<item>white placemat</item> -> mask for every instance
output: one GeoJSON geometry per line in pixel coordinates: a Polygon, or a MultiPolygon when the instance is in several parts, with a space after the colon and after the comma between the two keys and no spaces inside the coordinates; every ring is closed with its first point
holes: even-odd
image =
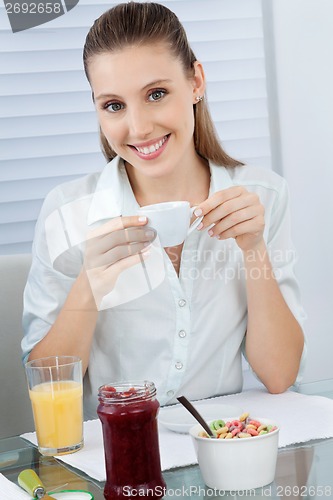
{"type": "Polygon", "coordinates": [[[18,486],[9,480],[4,476],[0,472],[0,490],[1,494],[0,496],[1,500],[31,500],[31,496],[18,486]]]}
{"type": "MultiPolygon", "coordinates": [[[[291,444],[300,443],[315,439],[319,439],[333,437],[333,400],[319,396],[309,396],[289,391],[282,394],[270,394],[260,389],[206,400],[207,404],[218,403],[233,404],[242,408],[254,416],[273,419],[280,425],[279,442],[279,447],[284,447],[291,444]]],[[[57,457],[64,462],[83,471],[97,480],[105,480],[105,469],[103,443],[101,425],[99,420],[92,420],[84,423],[84,436],[85,444],[83,449],[73,454],[57,457]]],[[[175,467],[184,466],[196,463],[196,459],[192,442],[189,435],[175,433],[160,426],[159,433],[161,460],[162,470],[167,470],[175,467]]],[[[28,433],[21,436],[36,445],[36,433],[28,433]]]]}

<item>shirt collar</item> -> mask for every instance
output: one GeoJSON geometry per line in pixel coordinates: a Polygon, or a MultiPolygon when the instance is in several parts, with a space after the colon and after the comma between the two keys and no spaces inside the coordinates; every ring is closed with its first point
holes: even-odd
{"type": "Polygon", "coordinates": [[[234,183],[227,168],[222,166],[216,165],[210,162],[210,166],[211,178],[210,185],[209,196],[220,190],[228,188],[234,186],[234,183]]]}
{"type": "MultiPolygon", "coordinates": [[[[117,156],[105,166],[99,177],[88,213],[87,223],[90,225],[104,219],[108,219],[124,215],[131,215],[135,214],[139,207],[133,192],[128,178],[123,159],[117,156]]],[[[227,168],[210,163],[211,180],[209,194],[210,195],[220,190],[228,188],[234,185],[227,168]]]]}
{"type": "Polygon", "coordinates": [[[139,207],[132,190],[126,171],[123,159],[117,156],[105,166],[99,177],[95,190],[93,194],[91,204],[88,213],[87,222],[89,226],[94,223],[104,219],[108,219],[124,215],[133,215],[139,207]]]}

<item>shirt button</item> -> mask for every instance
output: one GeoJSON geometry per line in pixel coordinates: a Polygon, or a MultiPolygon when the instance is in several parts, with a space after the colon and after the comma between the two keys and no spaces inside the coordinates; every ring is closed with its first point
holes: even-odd
{"type": "Polygon", "coordinates": [[[182,299],[181,298],[178,302],[179,307],[184,307],[186,304],[186,300],[182,299]]]}
{"type": "Polygon", "coordinates": [[[175,365],[175,367],[177,370],[181,370],[183,368],[183,364],[181,362],[177,362],[175,365]]]}
{"type": "Polygon", "coordinates": [[[174,395],[174,391],[173,390],[169,390],[167,393],[167,394],[168,397],[172,397],[174,395]]]}
{"type": "Polygon", "coordinates": [[[180,338],[182,338],[186,337],[186,331],[182,330],[180,330],[178,334],[180,338]]]}

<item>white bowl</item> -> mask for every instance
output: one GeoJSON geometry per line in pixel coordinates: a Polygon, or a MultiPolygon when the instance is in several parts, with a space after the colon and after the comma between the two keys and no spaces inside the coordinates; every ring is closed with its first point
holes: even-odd
{"type": "MultiPolygon", "coordinates": [[[[278,449],[278,438],[279,428],[264,435],[247,438],[229,439],[219,439],[200,437],[198,436],[199,432],[203,430],[199,423],[191,428],[189,432],[192,438],[202,476],[206,485],[213,489],[222,490],[231,490],[235,491],[255,489],[266,485],[274,481],[278,449]]],[[[264,424],[271,425],[277,425],[276,422],[264,418],[251,416],[252,419],[257,420],[264,424]]],[[[226,421],[234,419],[219,417],[226,421]]]]}
{"type": "MultiPolygon", "coordinates": [[[[183,405],[178,404],[173,406],[167,406],[160,408],[159,416],[158,418],[160,423],[167,428],[172,431],[180,433],[188,433],[191,427],[195,424],[196,420],[183,405]]],[[[193,405],[199,412],[206,421],[213,420],[217,416],[222,414],[226,417],[232,417],[237,414],[239,415],[243,412],[242,408],[232,405],[220,403],[192,402],[193,405]]]]}

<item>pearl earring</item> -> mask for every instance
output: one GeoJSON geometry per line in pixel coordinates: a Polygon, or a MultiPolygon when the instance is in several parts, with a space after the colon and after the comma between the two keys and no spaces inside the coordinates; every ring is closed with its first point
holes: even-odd
{"type": "Polygon", "coordinates": [[[201,95],[197,96],[196,95],[196,100],[197,102],[201,102],[203,100],[203,96],[199,96],[201,95]]]}

